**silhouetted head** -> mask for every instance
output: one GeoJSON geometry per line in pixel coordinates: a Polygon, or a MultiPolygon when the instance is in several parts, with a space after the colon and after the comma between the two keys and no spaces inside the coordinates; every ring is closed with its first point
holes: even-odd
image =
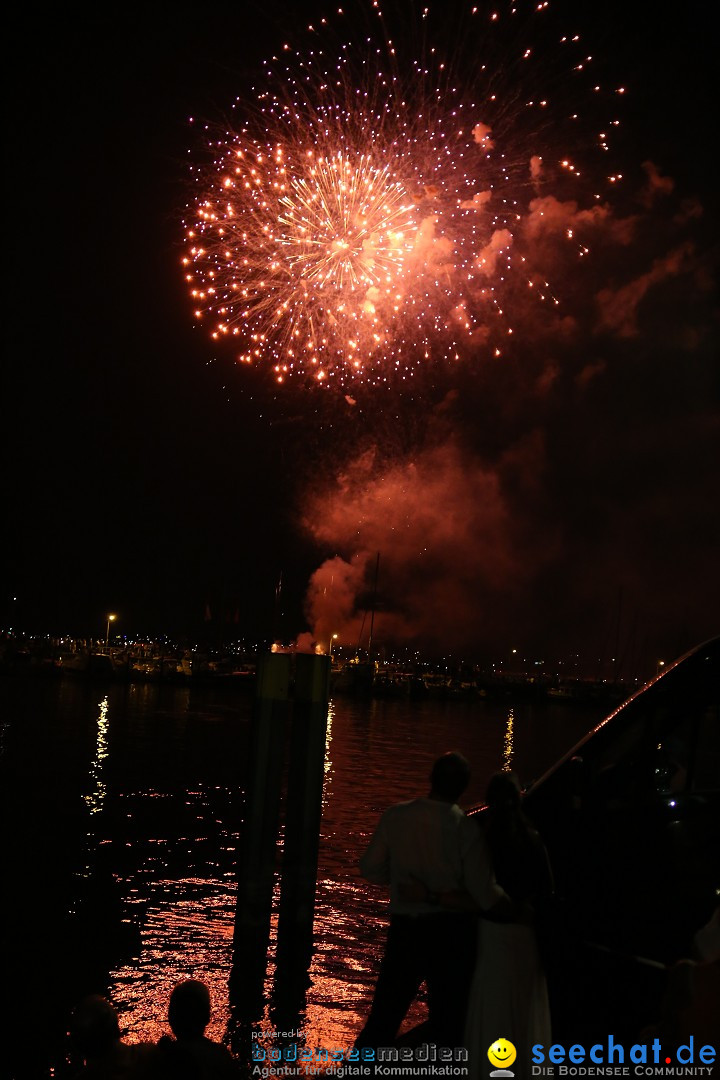
{"type": "Polygon", "coordinates": [[[175,987],[170,997],[168,1019],[174,1035],[179,1039],[193,1039],[201,1037],[210,1019],[211,1011],[210,994],[208,988],[203,982],[195,980],[186,980],[175,987]]]}
{"type": "Polygon", "coordinates": [[[448,752],[436,760],[431,771],[431,794],[435,797],[444,801],[455,802],[466,789],[470,780],[470,764],[459,752],[448,752]]]}
{"type": "Polygon", "coordinates": [[[521,801],[521,788],[517,775],[509,770],[494,774],[490,779],[486,792],[486,800],[489,808],[493,811],[510,814],[516,813],[520,809],[521,801]]]}
{"type": "Polygon", "coordinates": [[[72,1014],[70,1026],[70,1032],[73,1048],[86,1059],[102,1058],[111,1052],[120,1038],[120,1032],[118,1018],[115,1008],[107,999],[99,995],[92,995],[85,998],[77,1005],[72,1014]]]}

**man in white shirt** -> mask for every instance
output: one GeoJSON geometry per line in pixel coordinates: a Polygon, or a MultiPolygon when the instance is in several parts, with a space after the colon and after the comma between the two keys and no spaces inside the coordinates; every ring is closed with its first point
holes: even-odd
{"type": "Polygon", "coordinates": [[[441,896],[465,894],[482,912],[501,909],[510,902],[496,882],[479,827],[468,819],[456,802],[469,784],[470,768],[464,756],[454,752],[443,755],[433,764],[429,796],[391,806],[384,814],[360,862],[361,874],[369,881],[390,886],[390,927],[369,1018],[355,1044],[359,1047],[391,1046],[423,981],[428,986],[428,1041],[452,1049],[462,1045],[468,994],[474,968],[477,912],[439,906],[441,896]],[[402,886],[420,882],[423,887],[406,890],[402,886]]]}

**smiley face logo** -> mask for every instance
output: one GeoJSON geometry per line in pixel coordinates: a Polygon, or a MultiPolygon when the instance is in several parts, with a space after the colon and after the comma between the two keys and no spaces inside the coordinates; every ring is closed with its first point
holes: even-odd
{"type": "Polygon", "coordinates": [[[503,1069],[507,1068],[513,1064],[517,1055],[515,1047],[510,1041],[504,1038],[499,1038],[488,1048],[488,1058],[490,1062],[494,1067],[503,1069]]]}

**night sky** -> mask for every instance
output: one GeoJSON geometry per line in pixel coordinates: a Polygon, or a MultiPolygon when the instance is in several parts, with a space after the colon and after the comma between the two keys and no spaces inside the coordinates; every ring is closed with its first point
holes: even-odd
{"type": "Polygon", "coordinates": [[[581,5],[584,29],[607,74],[627,87],[619,149],[625,185],[603,222],[591,221],[592,269],[567,267],[558,281],[563,312],[552,325],[528,322],[524,342],[501,363],[486,361],[426,376],[416,393],[361,392],[353,403],[297,385],[276,389],[265,370],[239,367],[194,324],[181,272],[188,152],[199,147],[190,116],[221,121],[268,56],[319,5],[273,2],[57,8],[16,12],[7,44],[15,72],[6,125],[6,325],[4,486],[9,550],[3,561],[2,624],[23,630],[103,635],[107,611],[117,611],[121,633],[289,639],[305,630],[354,645],[380,554],[375,623],[378,646],[403,645],[439,655],[504,658],[512,648],[537,658],[621,652],[645,670],[716,633],[720,603],[718,477],[720,424],[717,333],[717,174],[714,168],[710,4],[690,3],[647,24],[638,4],[581,5]]]}

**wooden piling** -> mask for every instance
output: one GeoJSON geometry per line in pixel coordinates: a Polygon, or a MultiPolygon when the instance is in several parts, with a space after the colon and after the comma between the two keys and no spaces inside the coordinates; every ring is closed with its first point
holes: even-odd
{"type": "Polygon", "coordinates": [[[277,963],[274,996],[275,1007],[290,1013],[302,1007],[313,946],[312,932],[315,900],[324,774],[330,668],[330,657],[312,654],[270,653],[261,658],[258,668],[257,694],[253,719],[250,768],[243,829],[240,846],[240,866],[234,940],[233,966],[230,979],[230,998],[233,1009],[248,1016],[261,1014],[270,935],[287,724],[292,721],[288,772],[277,941],[277,963]]]}
{"type": "Polygon", "coordinates": [[[325,762],[330,664],[329,656],[297,654],[295,658],[295,686],[286,807],[281,886],[279,909],[275,993],[276,1005],[286,1004],[289,1012],[302,1007],[313,948],[313,929],[325,762]]]}
{"type": "Polygon", "coordinates": [[[261,1006],[270,934],[274,881],[277,859],[277,842],[286,727],[291,713],[292,655],[287,653],[269,653],[262,656],[258,664],[256,698],[253,716],[249,767],[244,819],[240,845],[238,893],[234,933],[233,964],[230,980],[230,995],[232,1003],[252,1011],[261,1006]]]}

